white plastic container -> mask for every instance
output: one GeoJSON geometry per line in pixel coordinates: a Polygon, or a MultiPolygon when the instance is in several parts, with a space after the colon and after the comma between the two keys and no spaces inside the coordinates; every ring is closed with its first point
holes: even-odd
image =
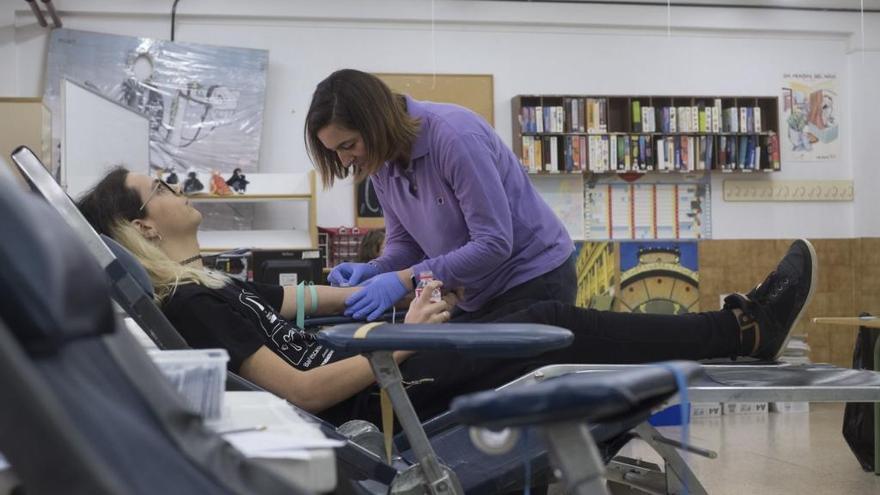
{"type": "Polygon", "coordinates": [[[227,351],[223,349],[197,349],[193,350],[173,350],[163,351],[159,350],[149,351],[149,355],[176,389],[182,394],[193,411],[199,414],[206,420],[219,419],[222,413],[226,376],[226,368],[229,358],[227,351]]]}

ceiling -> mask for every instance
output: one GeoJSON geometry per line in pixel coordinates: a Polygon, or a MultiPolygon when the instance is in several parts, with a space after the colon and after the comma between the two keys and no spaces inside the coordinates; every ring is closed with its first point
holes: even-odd
{"type": "MultiPolygon", "coordinates": [[[[880,12],[880,0],[669,0],[672,6],[685,6],[708,7],[785,9],[804,10],[839,10],[859,12],[862,7],[867,12],[880,12]]],[[[492,0],[497,1],[532,2],[537,3],[583,3],[610,4],[667,5],[667,0],[492,0]]]]}

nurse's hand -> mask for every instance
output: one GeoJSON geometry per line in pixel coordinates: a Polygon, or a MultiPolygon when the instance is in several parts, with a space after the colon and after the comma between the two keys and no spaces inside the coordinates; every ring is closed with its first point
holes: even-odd
{"type": "Polygon", "coordinates": [[[402,279],[409,270],[399,272],[388,272],[377,275],[368,280],[360,290],[347,298],[345,302],[346,306],[345,315],[358,319],[365,319],[372,321],[378,318],[411,290],[402,279]]]}
{"type": "Polygon", "coordinates": [[[355,286],[373,277],[378,274],[378,269],[375,265],[367,263],[359,263],[345,262],[334,267],[328,277],[328,282],[333,286],[355,286]]]}

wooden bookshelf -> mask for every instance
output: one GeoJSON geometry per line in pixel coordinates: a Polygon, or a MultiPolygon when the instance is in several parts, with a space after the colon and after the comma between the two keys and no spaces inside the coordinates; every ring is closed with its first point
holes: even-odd
{"type": "Polygon", "coordinates": [[[780,170],[778,96],[669,96],[552,95],[519,95],[512,98],[513,149],[532,175],[580,174],[731,172],[770,172],[780,170]]]}

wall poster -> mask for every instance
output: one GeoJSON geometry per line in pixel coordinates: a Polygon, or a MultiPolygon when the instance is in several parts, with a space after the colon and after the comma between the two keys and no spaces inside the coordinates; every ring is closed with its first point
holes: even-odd
{"type": "Polygon", "coordinates": [[[839,125],[840,119],[840,96],[836,74],[791,73],[783,75],[784,80],[782,100],[783,109],[782,136],[783,161],[825,161],[839,158],[840,148],[839,125]]]}

